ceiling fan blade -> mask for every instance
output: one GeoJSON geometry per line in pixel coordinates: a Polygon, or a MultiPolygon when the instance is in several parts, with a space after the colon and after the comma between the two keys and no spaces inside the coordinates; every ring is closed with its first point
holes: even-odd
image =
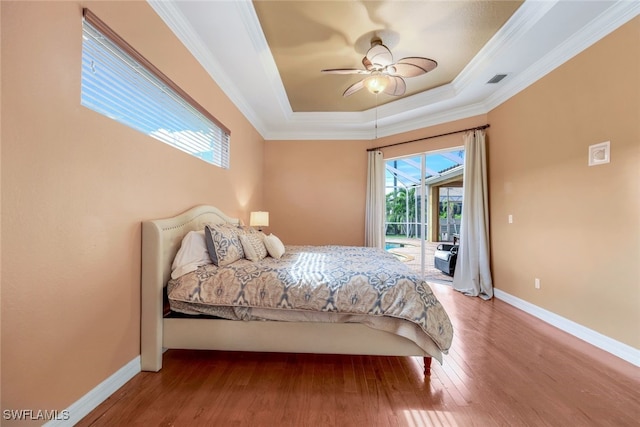
{"type": "Polygon", "coordinates": [[[358,91],[364,87],[364,79],[360,81],[355,83],[350,86],[344,91],[343,96],[344,97],[345,97],[349,96],[358,91]]]}
{"type": "Polygon", "coordinates": [[[388,80],[389,80],[388,84],[384,90],[384,93],[395,96],[400,96],[404,94],[406,90],[406,84],[403,78],[398,76],[388,76],[388,80]]]}
{"type": "Polygon", "coordinates": [[[363,65],[365,68],[365,69],[369,71],[373,69],[373,65],[369,59],[365,56],[362,61],[363,65]]]}
{"type": "Polygon", "coordinates": [[[387,72],[391,75],[405,77],[413,77],[421,75],[431,71],[437,67],[437,62],[428,58],[416,57],[401,58],[397,63],[387,67],[387,72]]]}
{"type": "Polygon", "coordinates": [[[393,57],[391,52],[385,45],[381,44],[376,44],[367,51],[366,58],[371,64],[381,66],[379,67],[384,67],[393,63],[393,57]]]}
{"type": "Polygon", "coordinates": [[[345,68],[347,69],[324,69],[320,71],[324,73],[335,74],[369,74],[368,70],[345,68]]]}

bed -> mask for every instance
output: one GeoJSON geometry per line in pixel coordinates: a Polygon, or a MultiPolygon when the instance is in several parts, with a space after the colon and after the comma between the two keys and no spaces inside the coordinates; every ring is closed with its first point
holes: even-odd
{"type": "MultiPolygon", "coordinates": [[[[361,321],[368,316],[352,315],[344,323],[338,314],[326,309],[316,317],[292,309],[298,316],[281,318],[283,310],[261,310],[254,307],[255,313],[240,313],[239,318],[262,320],[234,320],[201,316],[186,309],[182,311],[187,315],[167,315],[166,305],[167,285],[171,288],[172,303],[179,307],[182,299],[195,292],[178,287],[184,283],[200,290],[199,278],[219,274],[214,266],[205,266],[176,280],[171,278],[172,263],[185,236],[192,231],[198,231],[217,224],[239,225],[240,221],[211,206],[197,206],[174,217],[142,222],[141,323],[141,366],[143,371],[159,371],[162,367],[162,354],[165,349],[190,349],[209,350],[398,356],[418,356],[423,358],[425,375],[429,375],[432,357],[441,361],[451,342],[453,331],[448,318],[426,284],[421,288],[433,310],[423,313],[422,320],[424,324],[430,323],[434,336],[421,336],[419,340],[415,339],[416,325],[397,319],[395,327],[381,326],[361,321]]],[[[287,274],[283,262],[288,259],[299,263],[300,256],[308,256],[313,247],[287,247],[287,256],[282,256],[282,261],[265,258],[271,276],[287,274]]],[[[242,273],[253,267],[250,261],[243,259],[223,268],[233,267],[235,274],[242,273]]],[[[248,296],[242,305],[253,305],[252,300],[265,293],[264,289],[252,292],[248,286],[241,291],[248,296]]],[[[340,247],[318,247],[323,256],[329,256],[340,247]]],[[[362,256],[356,247],[344,247],[358,257],[362,256]]],[[[282,308],[282,296],[274,299],[282,308]]]]}

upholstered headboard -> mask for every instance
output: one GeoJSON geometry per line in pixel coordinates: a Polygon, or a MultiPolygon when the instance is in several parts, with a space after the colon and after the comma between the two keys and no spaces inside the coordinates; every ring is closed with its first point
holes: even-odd
{"type": "MultiPolygon", "coordinates": [[[[143,370],[158,370],[149,367],[160,362],[159,360],[149,361],[145,356],[145,346],[156,348],[162,344],[163,289],[170,277],[172,263],[184,236],[191,231],[203,230],[206,224],[230,223],[239,224],[239,219],[229,217],[213,206],[200,205],[192,208],[174,217],[147,221],[142,222],[141,309],[141,361],[143,370]]],[[[161,354],[161,351],[148,354],[161,354]]]]}

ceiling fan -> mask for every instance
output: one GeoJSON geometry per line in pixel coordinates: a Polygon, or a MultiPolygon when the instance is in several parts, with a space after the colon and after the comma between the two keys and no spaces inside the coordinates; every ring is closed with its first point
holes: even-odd
{"type": "Polygon", "coordinates": [[[365,69],[348,68],[344,69],[324,69],[320,72],[334,74],[359,74],[368,76],[350,86],[344,91],[343,96],[347,97],[365,87],[373,94],[384,93],[395,96],[402,96],[406,90],[406,85],[404,78],[419,76],[435,69],[438,64],[432,59],[420,57],[409,57],[403,58],[394,63],[392,53],[382,42],[380,38],[376,37],[371,40],[371,46],[362,61],[365,69]]]}

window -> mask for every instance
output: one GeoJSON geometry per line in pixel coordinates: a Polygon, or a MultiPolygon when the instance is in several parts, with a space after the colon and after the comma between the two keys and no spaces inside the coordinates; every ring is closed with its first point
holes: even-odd
{"type": "Polygon", "coordinates": [[[212,164],[225,168],[229,168],[229,150],[230,132],[200,105],[150,63],[87,9],[84,8],[82,66],[81,103],[84,106],[212,164]]]}

